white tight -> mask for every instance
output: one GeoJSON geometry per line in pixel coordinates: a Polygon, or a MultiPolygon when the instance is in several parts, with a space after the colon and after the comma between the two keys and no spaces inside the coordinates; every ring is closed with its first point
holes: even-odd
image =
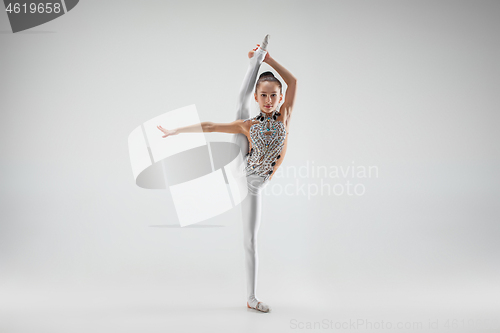
{"type": "MultiPolygon", "coordinates": [[[[264,59],[267,52],[258,48],[255,52],[253,56],[249,61],[249,65],[240,90],[238,101],[238,107],[235,120],[243,119],[244,120],[250,118],[250,103],[254,92],[257,79],[257,76],[260,66],[264,59]]],[[[241,148],[242,156],[246,156],[249,150],[249,143],[247,137],[243,134],[238,133],[233,136],[233,142],[237,144],[241,148]]]]}
{"type": "MultiPolygon", "coordinates": [[[[242,202],[243,240],[246,262],[248,304],[254,308],[258,301],[256,294],[258,266],[257,239],[257,235],[261,220],[262,190],[268,184],[269,180],[264,182],[264,178],[257,175],[251,175],[247,177],[248,193],[247,197],[242,202]]],[[[258,71],[267,52],[258,48],[254,55],[250,60],[249,66],[240,90],[236,120],[250,118],[250,102],[254,92],[258,71]]],[[[247,155],[249,148],[249,143],[247,137],[242,134],[235,134],[232,141],[240,147],[243,156],[247,155]]]]}

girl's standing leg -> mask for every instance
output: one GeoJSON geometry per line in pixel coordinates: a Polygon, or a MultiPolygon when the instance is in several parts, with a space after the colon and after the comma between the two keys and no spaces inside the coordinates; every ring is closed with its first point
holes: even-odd
{"type": "Polygon", "coordinates": [[[247,284],[247,298],[248,306],[266,312],[271,311],[268,305],[259,301],[256,294],[257,285],[258,267],[257,236],[261,221],[262,201],[262,191],[268,182],[264,182],[263,177],[255,175],[251,175],[247,177],[248,191],[248,196],[242,201],[243,224],[243,229],[244,247],[246,262],[247,284]]]}

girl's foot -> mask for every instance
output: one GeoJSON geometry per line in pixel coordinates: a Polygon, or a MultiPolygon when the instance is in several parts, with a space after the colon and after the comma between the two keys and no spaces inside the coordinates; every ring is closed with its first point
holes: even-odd
{"type": "Polygon", "coordinates": [[[271,35],[267,34],[264,39],[261,45],[260,44],[260,48],[264,51],[268,50],[267,49],[267,47],[270,37],[270,36],[271,35]]]}
{"type": "Polygon", "coordinates": [[[262,41],[262,45],[258,44],[257,43],[257,47],[252,50],[248,53],[248,57],[251,58],[253,58],[255,54],[257,54],[263,57],[262,60],[267,57],[267,46],[269,41],[270,35],[268,35],[270,34],[266,35],[263,42],[262,41]]]}
{"type": "Polygon", "coordinates": [[[256,305],[254,307],[250,306],[249,302],[247,302],[247,307],[253,309],[263,312],[267,312],[265,313],[271,312],[271,308],[266,304],[262,302],[258,301],[256,305]]]}
{"type": "Polygon", "coordinates": [[[264,39],[262,43],[263,44],[257,44],[258,47],[254,49],[254,51],[263,53],[264,55],[267,51],[267,47],[269,42],[270,36],[271,35],[267,34],[264,39]]]}

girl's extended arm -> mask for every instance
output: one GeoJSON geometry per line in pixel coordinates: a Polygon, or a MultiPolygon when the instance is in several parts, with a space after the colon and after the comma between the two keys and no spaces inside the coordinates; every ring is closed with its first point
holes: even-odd
{"type": "Polygon", "coordinates": [[[223,123],[203,122],[170,130],[164,128],[160,126],[156,127],[165,134],[161,137],[165,138],[172,135],[176,135],[180,133],[191,133],[210,132],[233,133],[243,133],[243,120],[237,120],[231,123],[223,123]]]}

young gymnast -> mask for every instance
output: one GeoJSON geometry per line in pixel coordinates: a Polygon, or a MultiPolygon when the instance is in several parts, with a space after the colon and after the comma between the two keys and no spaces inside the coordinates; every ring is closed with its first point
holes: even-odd
{"type": "Polygon", "coordinates": [[[245,169],[248,188],[248,194],[242,203],[243,231],[247,278],[247,307],[264,312],[271,312],[270,306],[259,300],[256,295],[258,264],[257,241],[257,235],[261,220],[262,191],[267,185],[282,162],[286,153],[290,122],[296,91],[297,79],[286,69],[270,56],[267,47],[269,40],[268,34],[262,43],[248,53],[250,60],[249,66],[240,90],[236,120],[230,123],[221,123],[205,122],[170,130],[157,126],[164,133],[163,138],[181,133],[188,133],[199,132],[201,127],[203,132],[211,132],[234,133],[233,142],[238,144],[245,159],[245,169]],[[270,72],[262,73],[257,81],[257,75],[262,62],[265,62],[278,72],[287,84],[286,98],[280,108],[279,103],[283,100],[282,83],[270,72]],[[259,104],[260,112],[256,117],[250,117],[250,102],[253,91],[255,101],[259,104]]]}

